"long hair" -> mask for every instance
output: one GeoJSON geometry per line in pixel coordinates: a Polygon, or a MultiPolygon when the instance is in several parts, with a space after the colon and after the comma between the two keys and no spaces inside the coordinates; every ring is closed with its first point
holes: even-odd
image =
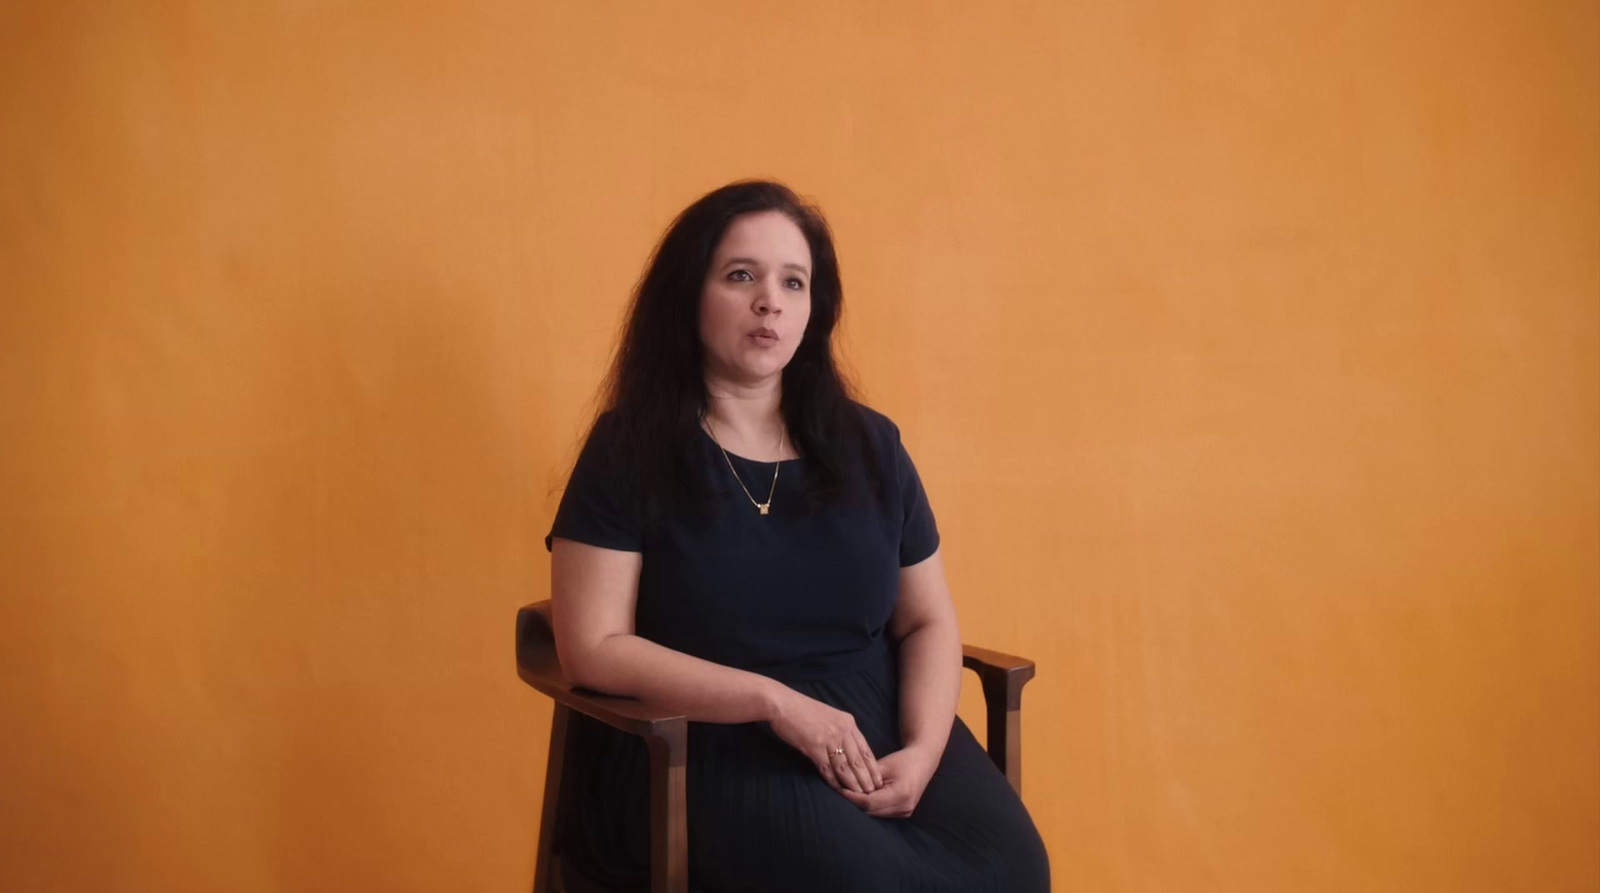
{"type": "Polygon", "coordinates": [[[703,514],[709,503],[695,465],[700,419],[708,407],[699,326],[701,296],[712,255],[735,217],[766,211],[780,211],[796,224],[809,244],[812,260],[810,316],[800,344],[782,373],[781,414],[798,452],[807,459],[804,487],[809,511],[848,495],[853,463],[863,460],[869,484],[881,487],[882,476],[852,384],[840,373],[831,340],[842,313],[842,284],[831,233],[820,211],[779,182],[744,179],[721,187],[701,197],[677,216],[652,254],[635,290],[619,344],[601,389],[601,409],[590,429],[590,437],[603,418],[610,422],[620,468],[633,477],[644,523],[653,524],[668,514],[703,514]]]}

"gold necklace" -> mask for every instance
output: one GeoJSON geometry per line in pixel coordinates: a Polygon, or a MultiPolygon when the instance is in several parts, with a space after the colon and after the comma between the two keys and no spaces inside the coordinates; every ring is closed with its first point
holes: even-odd
{"type": "MultiPolygon", "coordinates": [[[[775,490],[779,467],[781,467],[781,458],[777,462],[774,469],[774,475],[767,503],[757,503],[737,473],[726,450],[715,437],[708,420],[706,420],[705,429],[722,452],[730,470],[752,503],[758,508],[760,515],[768,515],[775,490]]],[[[779,456],[781,456],[785,442],[784,431],[780,428],[779,456]]]]}

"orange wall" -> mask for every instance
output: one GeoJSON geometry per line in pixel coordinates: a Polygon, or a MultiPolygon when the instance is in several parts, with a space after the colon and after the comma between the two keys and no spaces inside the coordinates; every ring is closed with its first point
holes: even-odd
{"type": "Polygon", "coordinates": [[[1600,15],[1594,3],[886,3],[99,3],[0,6],[0,889],[26,891],[498,891],[523,889],[530,874],[549,705],[513,676],[512,611],[548,593],[543,535],[630,285],[672,212],[736,175],[777,175],[820,200],[836,226],[847,284],[846,350],[870,401],[900,422],[933,496],[966,639],[1038,658],[1025,709],[1026,792],[1064,891],[1600,890],[1600,15]]]}

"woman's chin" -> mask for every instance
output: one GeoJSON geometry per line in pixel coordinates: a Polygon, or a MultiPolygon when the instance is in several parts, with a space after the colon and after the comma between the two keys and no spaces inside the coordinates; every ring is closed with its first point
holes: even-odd
{"type": "Polygon", "coordinates": [[[785,366],[782,362],[767,362],[742,364],[735,369],[734,373],[738,381],[748,384],[760,384],[780,376],[785,366]]]}

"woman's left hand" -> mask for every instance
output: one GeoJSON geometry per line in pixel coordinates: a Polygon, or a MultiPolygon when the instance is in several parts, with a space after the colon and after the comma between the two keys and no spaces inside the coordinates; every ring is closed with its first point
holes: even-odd
{"type": "Polygon", "coordinates": [[[903,749],[889,754],[878,760],[884,785],[872,793],[860,794],[847,790],[840,790],[841,794],[870,815],[881,818],[904,818],[912,815],[939,762],[939,755],[912,749],[903,749]]]}

